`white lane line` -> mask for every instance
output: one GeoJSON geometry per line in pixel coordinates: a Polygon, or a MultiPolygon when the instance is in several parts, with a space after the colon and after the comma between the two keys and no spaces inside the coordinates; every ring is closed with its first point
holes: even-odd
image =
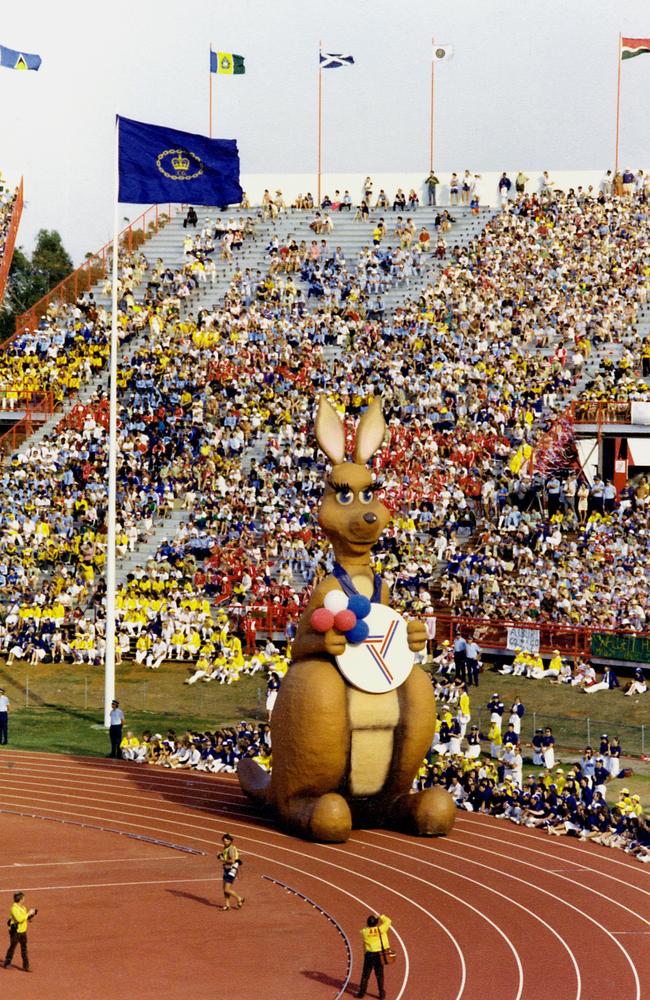
{"type": "MultiPolygon", "coordinates": [[[[538,885],[514,875],[508,871],[483,864],[471,858],[462,857],[452,851],[445,851],[439,845],[435,848],[422,844],[423,849],[446,855],[453,858],[456,862],[461,861],[479,866],[493,872],[498,872],[513,881],[519,882],[571,909],[579,915],[592,923],[611,939],[623,954],[631,969],[635,984],[635,1000],[640,1000],[641,994],[638,973],[630,955],[622,945],[602,923],[587,913],[556,894],[542,888],[538,885]]],[[[534,865],[528,865],[543,873],[545,870],[534,865]]],[[[485,851],[487,849],[470,847],[470,849],[485,851]]],[[[513,858],[513,862],[527,864],[526,862],[518,862],[513,858]]],[[[503,860],[503,851],[498,856],[503,860]]],[[[488,851],[488,853],[497,854],[497,852],[488,851]]]]}
{"type": "MultiPolygon", "coordinates": [[[[509,904],[515,906],[537,921],[558,940],[567,953],[573,966],[576,977],[576,1000],[580,1000],[582,989],[582,983],[580,969],[572,950],[557,931],[538,914],[513,898],[510,894],[500,892],[499,890],[487,884],[460,873],[456,870],[443,865],[437,865],[418,856],[404,853],[406,847],[418,848],[419,844],[404,843],[399,837],[374,830],[364,830],[364,834],[371,834],[378,837],[396,842],[402,845],[402,852],[372,844],[374,848],[403,857],[407,857],[414,862],[426,865],[442,871],[452,876],[474,884],[503,899],[507,900],[509,904]]],[[[365,843],[355,839],[353,843],[365,843]]]]}
{"type": "MultiPolygon", "coordinates": [[[[642,921],[650,927],[650,920],[642,916],[635,910],[627,906],[616,899],[572,877],[555,872],[547,867],[517,858],[511,854],[507,857],[512,863],[525,866],[552,876],[570,884],[574,888],[579,888],[596,895],[610,903],[624,910],[632,916],[642,921]]],[[[473,844],[456,844],[462,850],[479,851],[503,859],[503,844],[500,851],[493,850],[473,844]]],[[[484,837],[490,841],[496,838],[484,837]]]]}
{"type": "MultiPolygon", "coordinates": [[[[630,879],[624,879],[597,868],[593,867],[582,862],[575,862],[570,859],[565,858],[558,852],[551,855],[552,859],[569,865],[578,870],[583,870],[619,883],[634,890],[650,896],[650,891],[634,884],[630,879]]],[[[512,840],[484,833],[462,830],[457,831],[469,837],[478,837],[502,844],[506,842],[517,847],[521,850],[540,855],[548,862],[549,858],[549,852],[517,843],[517,839],[519,832],[505,827],[503,832],[509,834],[516,839],[512,840]]],[[[637,867],[642,867],[639,865],[635,866],[624,863],[624,867],[629,871],[636,873],[637,867]]],[[[521,836],[532,836],[521,830],[521,836]]],[[[531,837],[535,842],[540,843],[538,837],[531,837]]],[[[562,844],[563,848],[569,848],[568,844],[562,844]]],[[[474,825],[481,827],[484,825],[479,823],[474,825]]],[[[594,856],[592,852],[590,856],[593,862],[594,856]]],[[[556,846],[560,848],[559,842],[556,846]]],[[[547,871],[552,870],[545,867],[547,871]]]]}
{"type": "Polygon", "coordinates": [[[19,868],[23,870],[30,868],[98,864],[121,863],[136,862],[141,863],[145,862],[159,863],[167,861],[186,861],[190,855],[184,855],[179,858],[178,854],[174,857],[154,857],[150,856],[142,857],[115,858],[107,859],[97,859],[70,861],[44,862],[15,862],[12,864],[4,864],[0,865],[0,869],[14,869],[19,868]]]}
{"type": "MultiPolygon", "coordinates": [[[[312,855],[275,844],[265,844],[272,849],[283,851],[310,860],[316,864],[321,864],[333,867],[383,888],[419,909],[433,921],[447,935],[458,955],[461,967],[461,981],[460,988],[455,1000],[459,1000],[464,991],[466,980],[466,964],[463,952],[452,934],[438,918],[415,900],[371,877],[326,860],[316,858],[312,855]]],[[[123,815],[139,817],[143,820],[149,820],[174,826],[174,835],[188,839],[212,844],[221,847],[220,842],[199,837],[195,834],[185,833],[178,829],[178,825],[194,830],[205,830],[213,833],[211,827],[193,823],[186,823],[179,819],[179,810],[156,807],[150,808],[150,812],[160,812],[169,814],[173,819],[150,816],[141,811],[123,811],[123,815]]],[[[258,835],[255,837],[242,835],[242,839],[257,843],[261,840],[260,834],[270,834],[282,839],[293,842],[292,838],[274,830],[255,826],[242,820],[229,818],[229,824],[235,826],[252,830],[258,835]]],[[[306,874],[330,885],[334,884],[300,869],[295,869],[280,860],[267,858],[252,851],[247,852],[252,856],[275,862],[281,865],[306,874]]],[[[87,813],[79,812],[68,809],[62,809],[54,799],[55,804],[52,808],[57,814],[89,818],[87,813]]],[[[142,830],[142,824],[133,823],[116,817],[111,809],[111,818],[113,823],[142,830]]],[[[192,818],[203,819],[216,824],[217,817],[203,816],[192,818]]],[[[400,1000],[406,987],[407,976],[406,974],[400,994],[394,1000],[400,1000]]],[[[103,807],[87,804],[86,808],[101,812],[103,807]]],[[[161,832],[160,828],[147,825],[145,830],[161,832]]],[[[367,859],[354,853],[352,856],[367,864],[367,859]]],[[[348,895],[353,895],[346,891],[335,885],[338,890],[348,895]]],[[[406,956],[406,947],[400,937],[401,943],[406,956]]],[[[141,809],[148,808],[140,802],[141,809]]]]}
{"type": "MultiPolygon", "coordinates": [[[[594,846],[579,846],[571,844],[566,841],[557,842],[553,845],[563,851],[570,851],[589,858],[593,861],[596,857],[600,861],[614,864],[638,875],[644,875],[650,878],[650,871],[643,870],[643,867],[630,861],[620,859],[614,856],[618,851],[610,851],[607,855],[596,851],[594,846]]],[[[539,838],[526,830],[520,828],[516,831],[506,826],[497,819],[490,818],[489,822],[484,823],[470,819],[468,815],[459,816],[453,831],[472,834],[462,828],[467,825],[475,826],[481,829],[495,829],[497,825],[504,833],[508,833],[515,837],[515,840],[501,838],[501,842],[516,843],[520,838],[534,841],[539,843],[539,838]]],[[[592,869],[600,875],[616,878],[599,869],[592,869]]],[[[553,857],[561,857],[558,851],[553,857]]]]}

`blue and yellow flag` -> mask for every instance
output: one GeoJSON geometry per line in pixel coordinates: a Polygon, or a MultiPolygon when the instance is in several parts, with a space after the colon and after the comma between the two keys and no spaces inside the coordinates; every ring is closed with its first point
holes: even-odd
{"type": "Polygon", "coordinates": [[[243,56],[234,53],[216,52],[210,49],[210,72],[213,73],[233,75],[240,75],[245,74],[245,61],[243,56]]]}
{"type": "Polygon", "coordinates": [[[145,204],[170,202],[200,205],[223,206],[240,203],[243,195],[239,180],[240,166],[236,140],[214,139],[169,128],[118,117],[119,139],[119,202],[145,204]]]}
{"type": "Polygon", "coordinates": [[[40,68],[42,60],[39,55],[16,50],[0,45],[0,66],[12,69],[25,71],[30,70],[36,71],[40,68]]]}

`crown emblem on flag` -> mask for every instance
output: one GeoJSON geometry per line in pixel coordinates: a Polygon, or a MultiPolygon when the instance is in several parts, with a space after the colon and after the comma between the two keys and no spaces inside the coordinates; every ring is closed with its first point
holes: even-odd
{"type": "Polygon", "coordinates": [[[179,150],[176,156],[172,158],[171,162],[173,167],[177,172],[184,173],[188,171],[190,167],[190,160],[183,152],[179,150]]]}
{"type": "Polygon", "coordinates": [[[172,148],[161,152],[156,159],[157,168],[166,178],[176,181],[190,181],[196,179],[204,173],[204,165],[198,155],[187,149],[172,148]]]}

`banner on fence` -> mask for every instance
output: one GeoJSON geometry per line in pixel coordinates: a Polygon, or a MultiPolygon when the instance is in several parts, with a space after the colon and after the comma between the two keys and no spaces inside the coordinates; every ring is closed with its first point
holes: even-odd
{"type": "Polygon", "coordinates": [[[650,637],[637,637],[630,635],[622,635],[614,633],[593,633],[591,639],[591,650],[592,656],[601,658],[628,661],[634,661],[642,663],[650,663],[650,637]]]}
{"type": "Polygon", "coordinates": [[[514,650],[518,648],[529,652],[538,653],[540,648],[540,630],[515,627],[511,627],[507,629],[507,646],[509,650],[514,650]]]}

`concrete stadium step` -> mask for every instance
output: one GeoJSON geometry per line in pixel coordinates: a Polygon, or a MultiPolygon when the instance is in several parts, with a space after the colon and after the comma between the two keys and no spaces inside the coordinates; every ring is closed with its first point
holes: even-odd
{"type": "Polygon", "coordinates": [[[173,510],[170,515],[157,521],[151,535],[145,540],[136,545],[134,551],[128,553],[117,561],[116,580],[118,587],[125,583],[128,575],[138,568],[144,568],[149,560],[154,558],[164,539],[173,539],[181,525],[189,520],[190,511],[179,507],[173,510]]]}

